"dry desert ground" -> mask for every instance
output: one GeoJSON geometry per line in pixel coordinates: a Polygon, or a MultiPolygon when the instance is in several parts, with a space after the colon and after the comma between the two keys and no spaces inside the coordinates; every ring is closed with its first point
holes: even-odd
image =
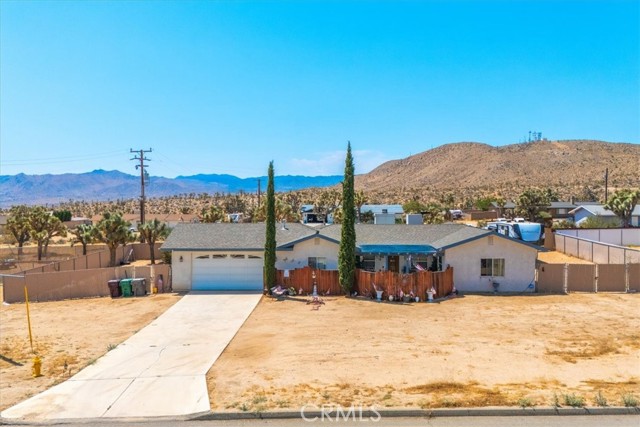
{"type": "Polygon", "coordinates": [[[599,391],[609,405],[622,405],[622,395],[640,397],[640,294],[571,294],[566,295],[494,296],[471,295],[436,303],[398,304],[340,297],[325,298],[325,304],[318,307],[307,305],[304,297],[280,300],[264,298],[207,375],[213,411],[241,411],[298,410],[305,405],[375,405],[379,408],[416,408],[511,405],[552,405],[556,396],[560,405],[564,405],[565,395],[583,397],[586,405],[596,405],[595,396],[599,391]]]}
{"type": "Polygon", "coordinates": [[[177,294],[157,294],[138,298],[96,298],[34,303],[30,304],[31,321],[35,350],[41,359],[43,376],[34,379],[31,374],[33,356],[30,346],[25,304],[0,305],[0,411],[7,408],[70,377],[145,326],[180,299],[177,294]]]}

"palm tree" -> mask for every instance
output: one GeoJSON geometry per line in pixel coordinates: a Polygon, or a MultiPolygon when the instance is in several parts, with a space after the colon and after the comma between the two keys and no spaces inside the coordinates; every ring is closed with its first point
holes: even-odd
{"type": "Polygon", "coordinates": [[[131,223],[124,220],[121,214],[117,212],[105,212],[102,219],[98,223],[96,226],[96,239],[101,242],[105,243],[108,247],[110,252],[110,266],[116,266],[116,251],[118,247],[134,241],[134,236],[130,229],[131,223]]]}
{"type": "Polygon", "coordinates": [[[163,223],[156,218],[139,225],[138,230],[141,235],[149,246],[150,250],[150,255],[151,265],[155,264],[155,256],[154,249],[155,244],[158,240],[166,238],[169,235],[170,231],[167,227],[166,223],[163,223]]]}
{"type": "Polygon", "coordinates": [[[620,218],[623,227],[631,227],[631,219],[633,210],[640,200],[640,190],[621,189],[617,191],[610,197],[608,202],[604,206],[604,208],[610,210],[620,218]]]}
{"type": "Polygon", "coordinates": [[[95,233],[95,229],[93,225],[84,224],[80,224],[74,229],[69,231],[74,237],[71,242],[71,246],[77,243],[81,243],[83,250],[81,255],[87,255],[87,245],[94,242],[96,238],[95,233]]]}

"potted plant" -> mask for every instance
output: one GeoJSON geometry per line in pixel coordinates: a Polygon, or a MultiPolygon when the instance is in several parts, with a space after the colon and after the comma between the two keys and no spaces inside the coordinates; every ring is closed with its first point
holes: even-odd
{"type": "Polygon", "coordinates": [[[384,292],[382,288],[378,288],[374,282],[372,282],[372,285],[375,291],[376,295],[376,299],[377,301],[381,301],[382,300],[383,292],[384,292]]]}

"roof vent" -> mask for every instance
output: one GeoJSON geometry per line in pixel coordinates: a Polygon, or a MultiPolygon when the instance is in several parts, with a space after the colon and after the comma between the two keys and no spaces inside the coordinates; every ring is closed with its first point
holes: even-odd
{"type": "Polygon", "coordinates": [[[286,226],[286,220],[283,219],[281,222],[281,229],[284,230],[288,230],[286,226]]]}

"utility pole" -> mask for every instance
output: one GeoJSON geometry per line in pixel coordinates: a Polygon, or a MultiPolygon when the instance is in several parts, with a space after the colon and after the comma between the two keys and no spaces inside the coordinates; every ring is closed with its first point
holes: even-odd
{"type": "Polygon", "coordinates": [[[605,204],[608,203],[608,168],[606,168],[604,177],[605,181],[605,204]]]}
{"type": "Polygon", "coordinates": [[[144,160],[149,161],[151,160],[145,157],[145,153],[153,152],[151,148],[148,150],[142,150],[144,149],[136,150],[130,149],[130,153],[136,153],[136,156],[135,156],[129,160],[138,160],[140,163],[136,165],[136,169],[140,169],[141,190],[140,203],[140,224],[143,224],[145,221],[145,194],[144,190],[145,184],[145,169],[148,165],[144,165],[144,160]]]}

